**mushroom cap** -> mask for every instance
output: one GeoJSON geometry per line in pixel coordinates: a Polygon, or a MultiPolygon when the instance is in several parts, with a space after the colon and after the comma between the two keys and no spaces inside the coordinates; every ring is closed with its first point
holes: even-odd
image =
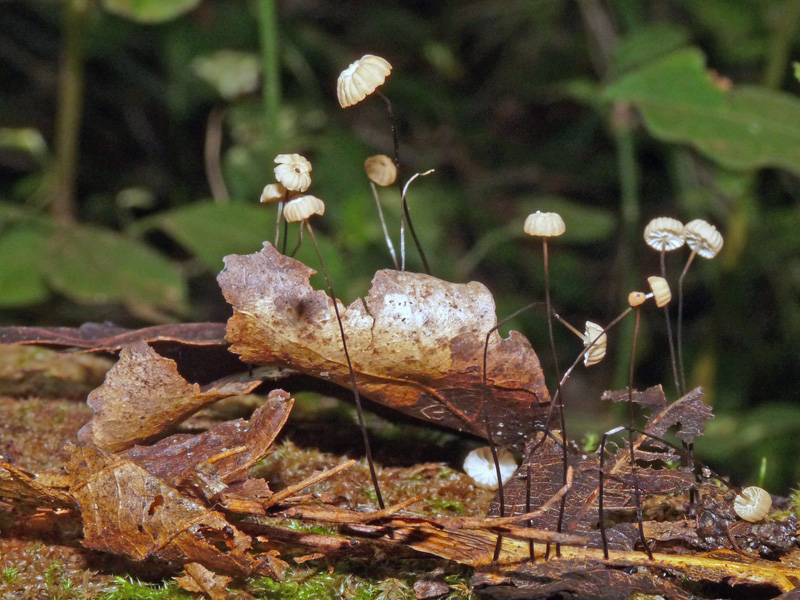
{"type": "Polygon", "coordinates": [[[686,242],[692,250],[702,257],[709,259],[714,258],[719,252],[723,245],[723,237],[716,227],[705,221],[700,219],[696,219],[686,224],[685,229],[686,242]]]}
{"type": "Polygon", "coordinates": [[[396,181],[397,173],[397,168],[393,160],[389,157],[382,154],[368,157],[365,162],[365,170],[368,177],[375,184],[381,186],[388,186],[392,184],[396,181]]]}
{"type": "MultiPolygon", "coordinates": [[[[464,472],[475,481],[477,486],[491,490],[495,490],[499,488],[495,466],[490,446],[475,449],[466,456],[463,466],[464,472]]],[[[507,450],[498,450],[498,459],[502,480],[504,484],[510,479],[518,467],[513,455],[507,450]]]]}
{"type": "Polygon", "coordinates": [[[676,219],[668,217],[658,217],[651,220],[644,229],[644,239],[647,245],[658,251],[671,251],[679,248],[683,246],[685,242],[684,226],[682,222],[676,219]]]}
{"type": "Polygon", "coordinates": [[[325,205],[323,201],[317,197],[310,194],[304,194],[291,199],[284,207],[284,217],[287,222],[298,222],[307,219],[314,214],[324,215],[325,209],[325,205]]]}
{"type": "Polygon", "coordinates": [[[647,296],[644,292],[634,291],[629,294],[628,299],[629,305],[632,307],[637,307],[646,302],[647,296]]]}
{"type": "Polygon", "coordinates": [[[307,190],[311,183],[311,177],[312,165],[306,158],[298,154],[280,154],[274,159],[277,165],[274,169],[275,176],[279,183],[283,185],[286,189],[293,191],[303,192],[307,190]]]}
{"type": "Polygon", "coordinates": [[[281,183],[273,183],[265,186],[260,197],[260,203],[270,203],[282,201],[287,199],[288,190],[281,183]]]}
{"type": "Polygon", "coordinates": [[[751,486],[742,490],[741,494],[737,495],[734,500],[734,510],[739,517],[748,522],[756,522],[762,520],[770,512],[772,501],[770,494],[762,488],[755,486],[751,486]]]}
{"type": "Polygon", "coordinates": [[[672,297],[670,288],[668,282],[664,278],[657,276],[652,276],[647,279],[657,305],[660,308],[666,305],[670,302],[672,297]]]}
{"type": "Polygon", "coordinates": [[[584,357],[584,365],[588,367],[598,363],[605,357],[607,346],[607,335],[603,332],[603,327],[590,321],[586,321],[585,331],[583,338],[585,348],[589,348],[584,357]]]}
{"type": "Polygon", "coordinates": [[[524,232],[529,235],[540,237],[556,237],[562,235],[565,231],[565,225],[563,220],[558,213],[550,212],[543,213],[538,211],[529,215],[526,219],[524,226],[524,232]]]}
{"type": "Polygon", "coordinates": [[[385,59],[378,56],[367,54],[347,67],[339,76],[337,82],[337,96],[342,109],[358,103],[371,94],[382,84],[391,72],[393,66],[385,59]]]}

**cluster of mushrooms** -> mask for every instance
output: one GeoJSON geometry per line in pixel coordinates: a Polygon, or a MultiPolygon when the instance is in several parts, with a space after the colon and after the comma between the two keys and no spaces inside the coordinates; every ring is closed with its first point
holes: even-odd
{"type": "MultiPolygon", "coordinates": [[[[644,242],[660,254],[661,274],[648,277],[649,293],[634,290],[628,297],[629,306],[606,327],[588,320],[582,333],[557,315],[553,315],[583,341],[584,349],[564,376],[558,373],[558,390],[563,411],[561,387],[580,360],[588,367],[597,364],[605,357],[607,346],[607,332],[633,310],[637,310],[637,332],[640,306],[651,297],[658,308],[664,308],[674,382],[680,396],[686,393],[686,387],[682,355],[683,280],[695,257],[713,259],[723,247],[723,237],[713,225],[699,218],[686,224],[672,217],[658,217],[649,222],[644,231],[644,242]],[[669,307],[672,295],[666,276],[665,254],[685,246],[691,250],[678,281],[678,305],[677,352],[674,345],[669,307]]],[[[278,203],[275,242],[277,248],[282,218],[288,223],[301,222],[298,247],[302,241],[303,223],[317,246],[309,220],[312,215],[324,215],[325,205],[321,199],[307,192],[311,184],[312,164],[300,154],[280,154],[275,159],[275,183],[266,185],[259,200],[263,203],[278,203]]],[[[337,81],[337,97],[342,108],[353,106],[375,92],[385,81],[392,69],[391,63],[378,56],[365,55],[342,72],[337,81]]],[[[514,456],[508,450],[483,447],[474,450],[467,455],[463,468],[479,487],[496,490],[509,480],[518,468],[514,456]]],[[[389,186],[398,181],[398,159],[397,137],[393,122],[395,158],[382,154],[369,157],[365,162],[365,170],[370,183],[390,255],[396,269],[405,269],[404,243],[401,230],[401,262],[399,262],[384,217],[376,186],[389,186]]],[[[558,213],[537,211],[525,218],[524,233],[542,239],[544,264],[546,305],[551,346],[555,352],[553,343],[548,268],[548,238],[562,236],[566,230],[562,217],[558,213]]],[[[755,522],[767,517],[771,507],[771,498],[768,492],[756,486],[746,487],[734,500],[735,513],[745,521],[755,522]]],[[[365,444],[379,503],[383,509],[383,502],[371,462],[371,455],[355,379],[353,387],[365,444]]],[[[408,224],[413,234],[405,199],[405,190],[402,186],[404,214],[403,226],[408,224]]],[[[393,118],[389,99],[378,91],[378,95],[385,101],[391,118],[393,118]]],[[[331,283],[326,273],[334,307],[337,305],[331,283]]],[[[422,249],[418,246],[425,268],[429,271],[422,249]]],[[[346,339],[342,328],[342,344],[347,355],[346,339]]],[[[322,255],[316,247],[324,271],[322,255]]]]}

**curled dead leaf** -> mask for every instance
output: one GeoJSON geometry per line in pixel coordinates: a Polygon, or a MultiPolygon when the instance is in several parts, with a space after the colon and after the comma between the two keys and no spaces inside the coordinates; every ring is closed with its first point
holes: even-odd
{"type": "MultiPolygon", "coordinates": [[[[361,394],[386,406],[424,420],[487,438],[487,421],[496,443],[521,446],[544,416],[550,401],[539,361],[528,340],[515,331],[504,340],[496,331],[490,335],[487,370],[489,391],[486,404],[481,382],[485,336],[497,323],[493,298],[481,283],[453,284],[422,274],[384,270],[376,273],[369,296],[340,309],[348,346],[361,394]]],[[[348,387],[349,374],[331,298],[323,292],[314,290],[308,281],[314,270],[276,251],[268,242],[260,253],[228,256],[218,281],[228,302],[234,307],[234,316],[228,321],[227,338],[232,344],[231,350],[249,364],[279,365],[348,387]]]]}

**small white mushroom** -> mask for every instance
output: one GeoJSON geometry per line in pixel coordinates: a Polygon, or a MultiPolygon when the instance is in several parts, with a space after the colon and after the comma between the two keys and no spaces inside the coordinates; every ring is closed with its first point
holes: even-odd
{"type": "MultiPolygon", "coordinates": [[[[498,489],[498,484],[496,470],[490,446],[475,449],[468,454],[463,465],[464,472],[473,479],[478,486],[490,490],[498,489]]],[[[502,480],[504,484],[512,477],[518,466],[512,454],[506,450],[498,450],[498,458],[502,480]]]]}
{"type": "Polygon", "coordinates": [[[584,365],[588,367],[598,363],[605,357],[607,348],[607,336],[603,331],[603,327],[591,321],[586,321],[585,331],[583,337],[584,347],[589,349],[584,356],[584,365]]]}
{"type": "Polygon", "coordinates": [[[301,192],[305,192],[311,184],[311,177],[312,165],[306,158],[298,154],[281,154],[276,157],[274,162],[278,164],[274,169],[275,176],[279,183],[289,190],[301,192]]]}
{"type": "Polygon", "coordinates": [[[648,277],[648,282],[657,305],[660,309],[671,301],[672,296],[668,282],[664,278],[657,276],[648,277]]]}
{"type": "Polygon", "coordinates": [[[565,231],[565,224],[561,216],[557,213],[536,211],[538,212],[528,215],[524,224],[524,232],[529,235],[537,237],[556,237],[562,235],[565,231]]]}
{"type": "Polygon", "coordinates": [[[381,57],[367,54],[347,67],[339,76],[337,83],[337,96],[342,109],[358,103],[371,94],[382,84],[391,72],[392,66],[387,60],[381,57]]]}
{"type": "Polygon", "coordinates": [[[739,517],[744,520],[750,522],[756,522],[762,520],[769,512],[771,508],[772,502],[770,494],[765,490],[756,486],[751,486],[742,490],[741,494],[737,495],[734,500],[734,510],[739,517]]]}
{"type": "Polygon", "coordinates": [[[723,246],[723,237],[716,227],[705,221],[700,219],[696,219],[686,224],[685,229],[685,234],[686,242],[692,250],[695,253],[706,259],[713,259],[719,252],[723,246]]]}
{"type": "Polygon", "coordinates": [[[684,226],[679,220],[668,217],[657,217],[649,222],[644,231],[644,239],[649,246],[660,252],[664,252],[677,249],[684,245],[685,241],[684,232],[684,226]]]}
{"type": "Polygon", "coordinates": [[[365,162],[365,170],[369,179],[375,184],[383,187],[391,185],[396,181],[397,173],[396,165],[392,159],[385,155],[380,154],[369,157],[365,162]]]}
{"type": "Polygon", "coordinates": [[[309,218],[313,214],[323,215],[325,211],[325,205],[323,201],[317,197],[309,194],[294,197],[284,207],[284,217],[289,223],[302,221],[309,218]]]}

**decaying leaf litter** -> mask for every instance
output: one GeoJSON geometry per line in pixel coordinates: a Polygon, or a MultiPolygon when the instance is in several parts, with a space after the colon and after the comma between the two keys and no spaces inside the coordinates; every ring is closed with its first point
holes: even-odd
{"type": "MultiPolygon", "coordinates": [[[[645,533],[654,546],[653,561],[636,549],[630,490],[629,450],[623,440],[605,465],[605,500],[609,553],[605,559],[597,534],[599,458],[569,445],[570,490],[563,489],[558,432],[542,442],[540,428],[550,402],[535,352],[520,334],[489,336],[488,395],[481,390],[483,341],[496,322],[492,297],[480,284],[453,285],[426,275],[392,271],[378,272],[369,295],[341,311],[360,391],[368,398],[421,419],[486,438],[488,427],[503,445],[525,446],[523,467],[506,487],[506,513],[518,518],[498,518],[496,499],[489,508],[491,518],[430,515],[423,496],[387,497],[391,505],[385,510],[335,494],[336,480],[361,467],[361,487],[367,489],[362,466],[342,460],[336,468],[310,474],[306,481],[277,486],[250,470],[281,446],[273,444],[294,404],[287,393],[275,388],[248,419],[228,420],[200,433],[174,433],[190,415],[223,398],[249,394],[265,379],[300,373],[347,386],[347,378],[330,298],[309,286],[312,270],[266,246],[258,254],[228,257],[219,282],[235,311],[226,330],[231,349],[248,364],[204,386],[185,381],[178,363],[158,354],[147,342],[149,332],[100,331],[95,339],[83,332],[4,329],[3,340],[63,344],[65,339],[80,338],[82,348],[114,348],[109,338],[127,336],[117,363],[87,399],[94,415],[65,450],[65,465],[35,472],[5,460],[0,467],[0,490],[7,513],[58,530],[79,522],[85,549],[184,567],[181,587],[223,598],[230,578],[259,574],[278,578],[290,564],[354,557],[434,555],[477,568],[472,582],[480,593],[499,598],[544,597],[567,593],[589,597],[622,597],[631,590],[680,598],[702,593],[704,585],[760,585],[776,594],[789,592],[799,584],[795,517],[757,524],[738,522],[731,508],[734,493],[707,476],[699,481],[674,447],[640,435],[635,442],[640,486],[645,495],[645,533]],[[533,500],[525,517],[526,462],[534,465],[533,500]],[[565,527],[555,532],[559,494],[566,493],[565,527]],[[286,527],[286,518],[328,528],[319,532],[286,527]],[[698,485],[701,503],[689,514],[688,491],[698,485]],[[500,556],[493,561],[496,539],[504,534],[500,556]],[[532,539],[536,561],[529,560],[532,539]]],[[[650,416],[643,430],[659,439],[676,426],[678,438],[691,443],[710,414],[698,389],[670,405],[657,388],[636,396],[650,416]]],[[[218,327],[199,324],[191,329],[154,332],[152,340],[219,351],[218,327]]]]}

